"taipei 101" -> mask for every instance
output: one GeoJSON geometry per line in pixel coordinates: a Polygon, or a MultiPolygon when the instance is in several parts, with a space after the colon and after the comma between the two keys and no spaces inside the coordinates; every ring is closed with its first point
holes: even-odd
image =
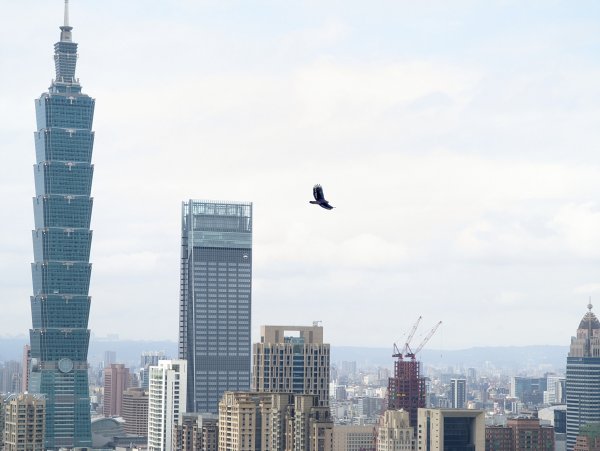
{"type": "Polygon", "coordinates": [[[4,163],[0,167],[0,271],[0,451],[600,451],[600,265],[600,43],[598,2],[483,0],[274,2],[270,1],[30,0],[4,4],[0,48],[0,147],[4,163]]]}

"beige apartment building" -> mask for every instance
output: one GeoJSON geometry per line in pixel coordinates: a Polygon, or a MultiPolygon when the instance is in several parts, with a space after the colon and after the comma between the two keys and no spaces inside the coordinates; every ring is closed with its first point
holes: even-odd
{"type": "Polygon", "coordinates": [[[210,413],[182,413],[176,421],[173,427],[173,450],[182,451],[218,451],[218,416],[210,413]]]}
{"type": "Polygon", "coordinates": [[[323,342],[323,327],[315,323],[311,326],[261,326],[261,343],[254,343],[253,349],[252,390],[258,392],[291,393],[316,395],[318,399],[318,406],[329,406],[330,351],[330,345],[323,342]]]}
{"type": "Polygon", "coordinates": [[[370,450],[374,448],[375,434],[375,425],[335,425],[333,431],[333,451],[359,451],[370,450]]]}
{"type": "Polygon", "coordinates": [[[409,413],[402,409],[398,410],[389,410],[385,411],[380,420],[377,430],[377,451],[414,451],[416,446],[416,442],[414,434],[414,428],[410,426],[409,413]]]}
{"type": "Polygon", "coordinates": [[[44,451],[45,424],[45,412],[46,402],[42,394],[21,394],[9,396],[6,401],[5,408],[4,451],[44,451]]]}
{"type": "Polygon", "coordinates": [[[314,395],[298,395],[291,393],[229,392],[225,393],[219,405],[219,451],[333,451],[333,424],[328,407],[318,407],[318,397],[314,395]]]}

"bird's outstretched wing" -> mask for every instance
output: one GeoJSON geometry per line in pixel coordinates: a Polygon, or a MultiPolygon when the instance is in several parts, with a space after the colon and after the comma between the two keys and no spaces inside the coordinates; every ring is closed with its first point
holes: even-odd
{"type": "Polygon", "coordinates": [[[320,202],[325,201],[323,190],[321,186],[321,185],[318,184],[313,187],[313,195],[316,201],[320,203],[320,202]]]}
{"type": "Polygon", "coordinates": [[[313,195],[315,199],[315,201],[308,201],[312,204],[316,204],[320,206],[325,209],[330,210],[334,208],[334,207],[330,205],[326,199],[325,199],[323,191],[322,186],[318,184],[316,184],[313,188],[313,195]]]}

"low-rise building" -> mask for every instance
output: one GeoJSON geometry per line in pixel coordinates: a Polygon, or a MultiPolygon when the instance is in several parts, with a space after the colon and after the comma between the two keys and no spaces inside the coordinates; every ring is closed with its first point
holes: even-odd
{"type": "Polygon", "coordinates": [[[359,425],[335,425],[333,429],[333,451],[356,451],[375,450],[375,429],[373,425],[357,426],[359,425]]]}
{"type": "Polygon", "coordinates": [[[576,442],[573,451],[600,451],[600,423],[592,423],[581,427],[579,435],[576,438],[576,442]]]}
{"type": "Polygon", "coordinates": [[[487,426],[485,430],[486,451],[517,451],[529,449],[540,450],[554,451],[555,447],[554,432],[554,428],[549,425],[542,425],[538,418],[518,418],[509,418],[505,426],[487,426]]]}

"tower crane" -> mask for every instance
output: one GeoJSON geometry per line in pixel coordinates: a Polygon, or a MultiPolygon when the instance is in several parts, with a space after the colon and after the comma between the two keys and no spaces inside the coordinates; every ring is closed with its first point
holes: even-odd
{"type": "Polygon", "coordinates": [[[394,353],[391,357],[396,357],[402,359],[404,355],[408,356],[409,354],[410,348],[409,344],[413,337],[415,333],[422,318],[420,315],[419,317],[413,326],[407,338],[404,346],[401,352],[395,342],[393,345],[394,349],[394,353]]]}
{"type": "Polygon", "coordinates": [[[416,358],[416,354],[422,350],[422,349],[425,345],[430,339],[442,323],[442,321],[439,321],[427,335],[421,343],[416,349],[414,352],[412,352],[405,354],[406,357],[410,357],[413,360],[417,359],[416,358]]]}

